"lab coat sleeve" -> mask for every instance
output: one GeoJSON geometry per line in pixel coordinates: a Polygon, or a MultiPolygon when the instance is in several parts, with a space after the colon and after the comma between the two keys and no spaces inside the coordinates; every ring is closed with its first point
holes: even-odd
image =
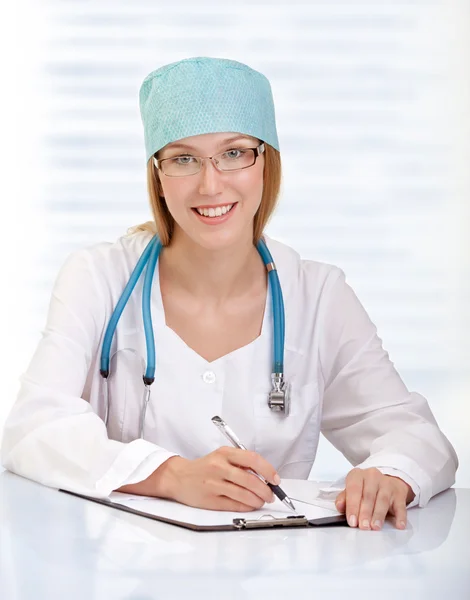
{"type": "Polygon", "coordinates": [[[71,255],[59,273],[52,295],[46,327],[27,371],[22,377],[20,391],[5,424],[1,452],[2,465],[7,469],[45,485],[97,497],[105,497],[125,483],[141,481],[149,476],[157,467],[174,454],[152,443],[140,439],[125,443],[109,439],[104,422],[94,411],[89,402],[81,397],[88,377],[93,354],[96,354],[105,324],[107,302],[102,287],[105,274],[101,274],[89,250],[82,250],[71,255]]]}
{"type": "Polygon", "coordinates": [[[319,351],[324,384],[322,423],[322,433],[355,467],[364,468],[376,467],[384,473],[401,476],[418,495],[413,504],[426,505],[430,498],[454,484],[458,460],[454,449],[439,428],[426,400],[422,395],[408,391],[378,337],[376,328],[350,286],[346,283],[343,271],[339,269],[332,273],[333,281],[326,287],[322,309],[322,332],[319,351]]]}

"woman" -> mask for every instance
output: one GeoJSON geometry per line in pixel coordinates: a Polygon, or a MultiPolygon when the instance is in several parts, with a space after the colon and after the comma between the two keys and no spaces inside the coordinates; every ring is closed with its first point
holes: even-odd
{"type": "Polygon", "coordinates": [[[378,530],[389,512],[399,529],[406,527],[406,506],[425,505],[430,497],[453,484],[458,461],[454,451],[438,427],[424,397],[407,390],[382,347],[375,328],[338,267],[301,259],[292,248],[261,235],[276,203],[280,185],[280,156],[270,84],[264,76],[240,63],[224,59],[194,58],[164,66],[146,77],[139,95],[146,144],[148,185],[154,219],[113,244],[101,244],[73,254],[63,267],[54,288],[45,334],[23,379],[20,393],[6,424],[1,457],[6,468],[42,483],[93,496],[106,496],[113,490],[170,498],[192,506],[222,510],[248,511],[273,500],[271,490],[246,469],[253,469],[274,484],[282,477],[307,478],[315,457],[320,431],[355,465],[336,500],[337,509],[346,512],[350,526],[378,530]],[[155,378],[147,375],[149,364],[141,305],[145,285],[141,276],[118,322],[115,335],[105,336],[109,320],[143,251],[151,251],[155,231],[163,246],[150,283],[152,327],[156,346],[155,378]],[[281,285],[286,318],[284,374],[290,390],[284,410],[269,403],[273,372],[273,312],[277,294],[268,283],[268,271],[259,251],[263,239],[275,261],[281,285]],[[249,450],[223,447],[223,438],[210,421],[218,413],[239,433],[249,450]],[[103,347],[111,343],[109,369],[103,347]]]}

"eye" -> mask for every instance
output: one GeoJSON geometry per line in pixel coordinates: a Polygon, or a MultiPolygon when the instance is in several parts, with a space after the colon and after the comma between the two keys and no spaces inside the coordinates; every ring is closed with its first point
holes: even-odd
{"type": "Polygon", "coordinates": [[[195,158],[189,155],[182,155],[172,158],[172,161],[179,165],[185,165],[190,164],[193,159],[195,158]]]}
{"type": "Polygon", "coordinates": [[[237,159],[241,157],[244,152],[242,149],[238,149],[234,148],[227,151],[223,154],[223,158],[232,159],[237,159]]]}

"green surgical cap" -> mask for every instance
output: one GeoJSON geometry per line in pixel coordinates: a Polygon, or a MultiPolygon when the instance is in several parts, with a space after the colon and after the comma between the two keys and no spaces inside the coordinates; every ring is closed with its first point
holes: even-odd
{"type": "Polygon", "coordinates": [[[265,76],[242,63],[226,59],[206,57],[199,57],[186,59],[166,65],[150,73],[143,82],[140,91],[140,109],[144,132],[147,161],[159,150],[167,144],[186,137],[202,134],[220,132],[235,132],[255,137],[279,150],[272,93],[270,83],[265,76]]]}

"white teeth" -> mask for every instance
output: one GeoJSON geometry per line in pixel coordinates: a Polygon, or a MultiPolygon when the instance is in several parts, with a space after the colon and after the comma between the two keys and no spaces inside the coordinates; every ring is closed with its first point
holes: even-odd
{"type": "Polygon", "coordinates": [[[200,215],[208,217],[217,217],[225,214],[230,211],[231,207],[232,209],[233,204],[230,204],[222,207],[212,208],[196,208],[197,211],[200,215]]]}

